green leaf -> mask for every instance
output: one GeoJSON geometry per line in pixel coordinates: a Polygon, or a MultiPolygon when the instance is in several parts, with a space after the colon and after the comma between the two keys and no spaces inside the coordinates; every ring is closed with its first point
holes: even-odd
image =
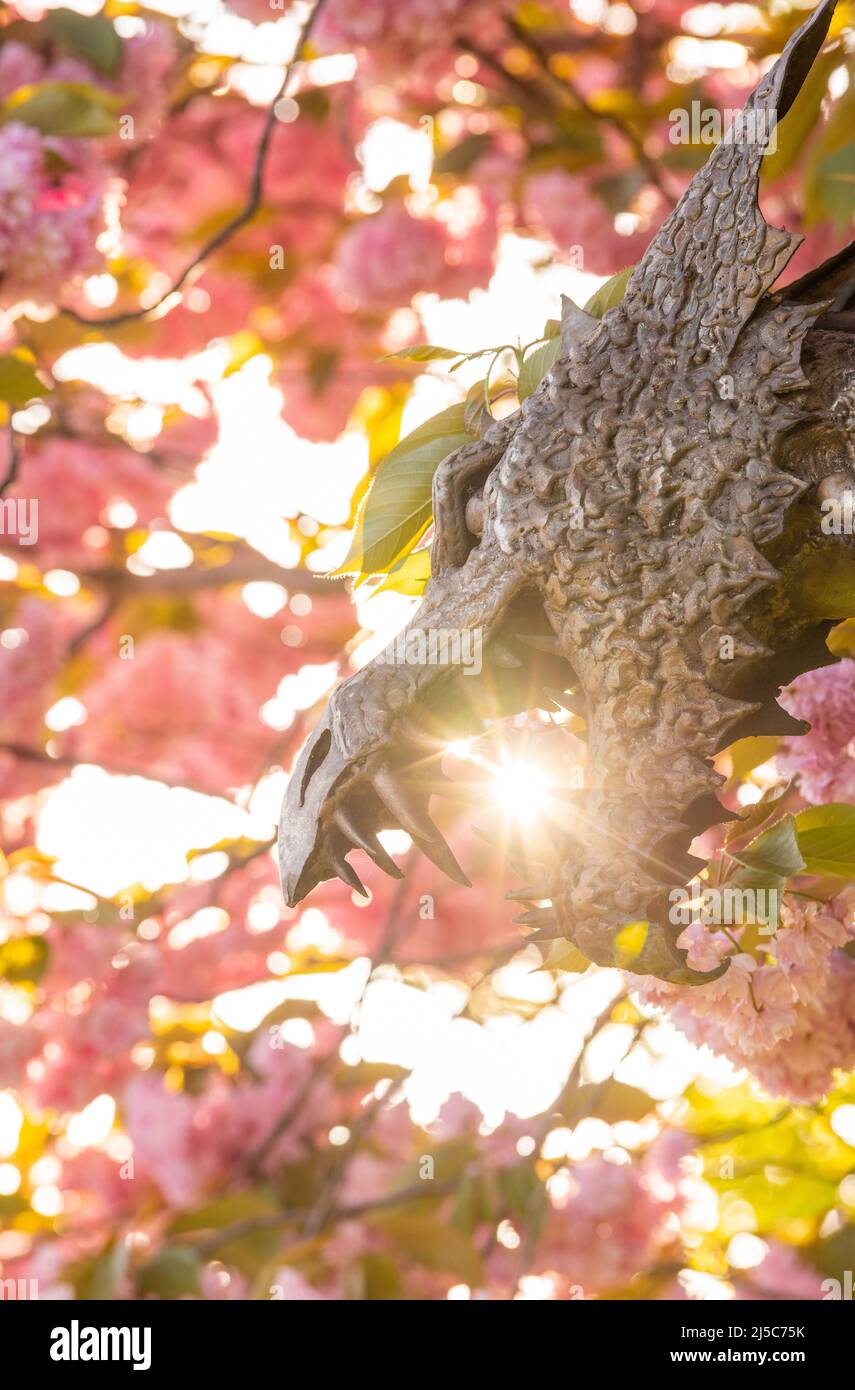
{"type": "Polygon", "coordinates": [[[406,1255],[427,1268],[453,1273],[471,1286],[479,1286],[484,1276],[480,1256],[467,1236],[452,1226],[438,1220],[435,1212],[426,1213],[407,1210],[370,1218],[370,1224],[378,1226],[393,1238],[406,1255]]]}
{"type": "Polygon", "coordinates": [[[736,915],[725,925],[760,924],[770,927],[774,931],[777,927],[782,899],[787,887],[787,877],[765,869],[750,867],[742,867],[729,878],[724,888],[725,893],[733,889],[745,890],[744,895],[736,900],[736,915]]]}
{"type": "Polygon", "coordinates": [[[99,72],[107,76],[115,76],[122,62],[123,50],[122,42],[111,22],[101,15],[84,15],[68,9],[62,8],[48,12],[45,22],[52,38],[75,54],[84,58],[99,72]]]}
{"type": "MultiPolygon", "coordinates": [[[[847,231],[855,213],[855,142],[847,147],[827,155],[816,165],[815,178],[819,201],[819,217],[812,217],[812,221],[820,220],[824,216],[833,220],[842,232],[847,231]]],[[[815,212],[815,205],[811,203],[811,212],[815,212]]]]}
{"type": "Polygon", "coordinates": [[[493,136],[489,133],[474,133],[465,137],[434,160],[433,170],[435,174],[460,174],[469,170],[492,144],[493,136]]]}
{"type": "Polygon", "coordinates": [[[571,941],[561,939],[550,942],[544,958],[543,965],[537,968],[544,970],[561,970],[574,973],[582,973],[590,967],[591,963],[571,941]]]}
{"type": "Polygon", "coordinates": [[[0,978],[13,983],[37,982],[44,973],[48,958],[48,947],[43,937],[36,935],[11,937],[0,946],[0,978]]]}
{"type": "Polygon", "coordinates": [[[743,837],[748,833],[758,829],[768,820],[789,794],[791,790],[791,783],[787,783],[783,788],[779,787],[768,788],[759,800],[748,807],[747,811],[740,813],[739,819],[728,823],[725,830],[724,845],[726,849],[734,841],[743,837]]]}
{"type": "Polygon", "coordinates": [[[834,218],[843,230],[847,229],[855,207],[855,175],[853,171],[853,123],[855,119],[855,84],[850,83],[846,91],[833,105],[829,117],[819,140],[812,150],[810,160],[806,161],[803,195],[805,210],[805,226],[809,228],[824,219],[834,218]]]}
{"type": "Polygon", "coordinates": [[[761,168],[761,180],[771,182],[788,172],[797,161],[807,140],[820,121],[822,104],[825,97],[830,72],[839,61],[839,55],[833,51],[818,56],[806,78],[791,108],[776,129],[776,149],[765,156],[761,168]]]}
{"type": "Polygon", "coordinates": [[[274,1194],[266,1188],[253,1188],[243,1192],[217,1198],[191,1210],[179,1213],[170,1223],[168,1229],[171,1234],[183,1234],[194,1231],[211,1229],[216,1230],[239,1222],[261,1217],[274,1216],[281,1207],[274,1194]]]}
{"type": "Polygon", "coordinates": [[[385,355],[380,361],[403,360],[417,362],[428,362],[442,360],[453,360],[462,356],[461,351],[429,344],[418,344],[385,355]]]}
{"type": "Polygon", "coordinates": [[[812,807],[797,814],[795,818],[798,845],[805,862],[805,872],[818,875],[828,874],[855,878],[855,806],[845,803],[833,803],[827,805],[812,807]]]}
{"type": "Polygon", "coordinates": [[[473,437],[479,436],[483,413],[488,410],[487,403],[488,392],[490,407],[502,396],[517,395],[517,379],[504,371],[498,378],[491,378],[488,385],[485,377],[472,384],[467,393],[464,404],[464,426],[473,437]]]}
{"type": "Polygon", "coordinates": [[[537,348],[525,358],[518,379],[518,394],[521,401],[530,395],[537,387],[556,361],[560,350],[560,337],[553,337],[537,348]]]}
{"type": "Polygon", "coordinates": [[[363,1301],[392,1301],[400,1298],[402,1286],[401,1272],[396,1262],[388,1256],[377,1252],[372,1252],[364,1255],[357,1261],[349,1265],[346,1272],[347,1288],[348,1297],[352,1300],[363,1301]]]}
{"type": "Polygon", "coordinates": [[[598,289],[584,306],[584,311],[596,318],[602,318],[607,311],[619,303],[623,298],[629,279],[636,267],[630,266],[613,276],[598,289]]]}
{"type": "Polygon", "coordinates": [[[792,814],[788,814],[752,840],[745,849],[729,850],[729,854],[739,863],[760,873],[788,878],[805,870],[805,862],[800,851],[795,819],[792,814]]]}
{"type": "Polygon", "coordinates": [[[153,1294],[166,1299],[175,1299],[188,1295],[198,1297],[200,1293],[198,1256],[192,1250],[175,1247],[162,1250],[140,1268],[137,1275],[137,1283],[140,1294],[153,1294]]]}
{"type": "Polygon", "coordinates": [[[388,573],[394,563],[412,548],[430,523],[432,512],[431,493],[433,474],[444,458],[473,438],[464,425],[464,407],[461,402],[441,412],[407,435],[388,455],[380,466],[359,518],[349,553],[337,574],[360,572],[364,574],[388,573]]]}
{"type": "Polygon", "coordinates": [[[604,1083],[582,1085],[572,1092],[562,1109],[562,1115],[572,1127],[585,1117],[594,1116],[612,1125],[623,1121],[639,1121],[654,1110],[656,1102],[643,1090],[609,1078],[604,1083]]]}
{"type": "Polygon", "coordinates": [[[773,736],[751,736],[736,741],[727,748],[726,752],[731,762],[731,770],[727,785],[728,790],[746,777],[749,772],[772,757],[779,747],[780,740],[773,736]]]}
{"type": "Polygon", "coordinates": [[[75,1289],[78,1300],[101,1301],[114,1299],[127,1271],[129,1262],[128,1246],[121,1240],[111,1240],[102,1252],[91,1260],[85,1260],[69,1267],[66,1272],[75,1289]]]}
{"type": "Polygon", "coordinates": [[[42,382],[31,365],[20,357],[4,354],[0,359],[0,399],[15,407],[22,406],[35,397],[44,396],[48,389],[42,382]]]}
{"type": "Polygon", "coordinates": [[[87,83],[69,82],[31,84],[18,88],[0,109],[0,125],[13,120],[32,126],[43,134],[80,137],[102,137],[116,134],[120,98],[87,83]]]}
{"type": "Polygon", "coordinates": [[[430,549],[426,548],[411,552],[393,566],[388,576],[377,587],[373,592],[393,591],[409,596],[421,596],[430,577],[431,568],[430,561],[430,549]]]}

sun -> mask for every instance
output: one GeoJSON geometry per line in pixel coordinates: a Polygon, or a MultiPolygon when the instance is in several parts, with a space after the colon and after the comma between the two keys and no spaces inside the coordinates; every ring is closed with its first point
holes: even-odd
{"type": "Polygon", "coordinates": [[[549,779],[544,770],[531,762],[514,760],[506,762],[496,768],[493,774],[493,799],[502,811],[516,820],[529,821],[545,810],[550,800],[551,788],[549,779]]]}

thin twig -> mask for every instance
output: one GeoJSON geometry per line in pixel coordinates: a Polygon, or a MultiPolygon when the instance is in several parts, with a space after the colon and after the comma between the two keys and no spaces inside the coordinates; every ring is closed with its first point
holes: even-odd
{"type": "Polygon", "coordinates": [[[20,454],[17,433],[10,420],[8,427],[8,449],[9,463],[6,476],[0,485],[0,497],[16,482],[20,467],[20,454]]]}
{"type": "MultiPolygon", "coordinates": [[[[433,1183],[428,1187],[420,1182],[373,1199],[333,1208],[327,1212],[323,1224],[323,1230],[338,1223],[418,1201],[431,1200],[450,1195],[459,1184],[456,1178],[433,1183]]],[[[244,1219],[205,1236],[193,1245],[193,1249],[203,1257],[214,1253],[224,1245],[261,1230],[272,1229],[300,1221],[304,1213],[299,1209],[283,1209],[282,1211],[244,1219]]]]}
{"type": "Polygon", "coordinates": [[[98,318],[92,318],[81,314],[69,306],[61,306],[61,312],[83,326],[105,328],[143,319],[156,312],[172,296],[178,293],[191,276],[238,231],[255,217],[262,203],[265,165],[276,121],[276,107],[285,94],[288,84],[326,0],[314,0],[312,7],[299,32],[293,56],[286,66],[280,86],[268,109],[263,129],[256,151],[246,200],[242,208],[218,231],[210,237],[164,293],[151,305],[98,318]]]}
{"type": "Polygon", "coordinates": [[[556,78],[550,67],[549,54],[532,34],[511,17],[507,17],[506,24],[512,35],[537,61],[545,77],[557,92],[567,94],[580,109],[594,121],[608,125],[622,136],[630,145],[649,181],[655,186],[671,207],[676,206],[676,200],[664,180],[661,170],[645,149],[642,138],[629,124],[613,113],[600,111],[592,105],[569,78],[556,78]]]}

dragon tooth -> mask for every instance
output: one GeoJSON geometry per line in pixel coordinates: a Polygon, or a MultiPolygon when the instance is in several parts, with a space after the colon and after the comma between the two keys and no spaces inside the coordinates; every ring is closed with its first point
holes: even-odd
{"type": "Polygon", "coordinates": [[[417,838],[416,842],[422,853],[453,881],[464,887],[471,887],[472,883],[459,864],[444,838],[437,831],[435,838],[431,840],[417,838]]]}
{"type": "Polygon", "coordinates": [[[403,829],[414,838],[432,838],[436,829],[424,809],[414,803],[408,793],[409,789],[392,773],[384,767],[375,772],[372,779],[374,788],[381,800],[403,829]]]}
{"type": "Polygon", "coordinates": [[[385,805],[406,832],[411,835],[421,851],[452,880],[464,886],[471,887],[470,881],[458,863],[450,848],[426,811],[412,803],[407,796],[407,790],[388,769],[382,769],[374,774],[373,783],[376,791],[385,805]]]}
{"type": "Polygon", "coordinates": [[[393,878],[400,879],[404,877],[403,872],[387,852],[377,837],[371,833],[362,829],[346,811],[339,809],[335,815],[336,822],[342,832],[358,847],[364,850],[379,868],[393,878]]]}
{"type": "Polygon", "coordinates": [[[367,898],[369,894],[356,872],[346,859],[343,854],[335,853],[331,856],[338,877],[360,895],[367,898]]]}

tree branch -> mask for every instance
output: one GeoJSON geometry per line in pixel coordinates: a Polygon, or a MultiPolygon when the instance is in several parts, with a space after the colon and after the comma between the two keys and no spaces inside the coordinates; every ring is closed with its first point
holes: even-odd
{"type": "Polygon", "coordinates": [[[125,569],[104,568],[80,569],[76,571],[81,582],[89,587],[101,587],[117,597],[131,596],[138,597],[160,592],[178,594],[257,581],[273,581],[290,590],[315,594],[332,593],[343,587],[345,581],[302,569],[286,569],[261,554],[246,551],[221,565],[200,566],[194,565],[179,569],[158,570],[151,575],[134,574],[125,569]]]}
{"type": "Polygon", "coordinates": [[[537,61],[546,79],[559,92],[567,94],[580,109],[594,121],[608,125],[622,136],[630,145],[649,182],[653,184],[672,208],[676,205],[676,200],[664,180],[661,169],[646,151],[641,136],[626,122],[614,114],[597,110],[568,78],[556,78],[550,67],[548,53],[534,36],[512,17],[507,17],[506,24],[513,36],[537,61]]]}
{"type": "Polygon", "coordinates": [[[276,121],[276,108],[285,93],[291,77],[326,0],[314,0],[312,7],[299,32],[293,56],[286,66],[280,86],[268,109],[263,129],[256,151],[247,197],[243,207],[218,231],[210,237],[164,293],[151,305],[133,310],[119,312],[99,318],[92,318],[81,314],[69,306],[61,306],[59,311],[85,327],[107,328],[146,318],[160,309],[169,298],[179,292],[191,276],[238,231],[255,217],[262,203],[265,165],[276,121]]]}

